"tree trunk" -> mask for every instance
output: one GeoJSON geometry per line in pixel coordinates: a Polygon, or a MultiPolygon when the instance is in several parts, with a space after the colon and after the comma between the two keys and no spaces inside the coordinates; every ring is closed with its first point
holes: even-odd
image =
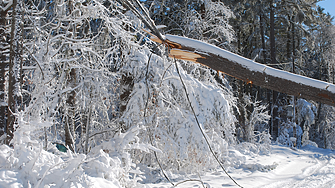
{"type": "Polygon", "coordinates": [[[293,54],[292,61],[292,73],[295,73],[295,47],[296,49],[295,42],[295,26],[293,22],[292,27],[292,49],[293,47],[292,52],[292,56],[293,54]]]}
{"type": "Polygon", "coordinates": [[[279,130],[279,118],[278,120],[279,116],[277,115],[279,115],[278,111],[279,97],[278,98],[279,93],[278,92],[274,90],[272,93],[272,97],[273,105],[272,110],[273,108],[272,115],[272,121],[271,119],[272,126],[272,130],[271,135],[274,140],[276,140],[276,139],[279,135],[278,136],[279,130]]]}
{"type": "MultiPolygon", "coordinates": [[[[275,25],[274,12],[273,1],[270,1],[270,44],[271,62],[272,64],[276,64],[276,54],[275,35],[275,25]]],[[[277,99],[278,93],[277,91],[273,91],[272,100],[273,101],[271,123],[272,129],[271,129],[273,132],[271,134],[274,139],[276,139],[278,135],[278,109],[277,104],[278,100],[277,99]]]]}
{"type": "Polygon", "coordinates": [[[65,144],[73,153],[74,151],[74,140],[72,135],[71,132],[70,128],[71,124],[72,121],[68,119],[71,117],[68,115],[67,116],[66,114],[64,123],[65,139],[65,144]]]}
{"type": "MultiPolygon", "coordinates": [[[[67,94],[66,107],[67,108],[65,116],[67,117],[65,119],[66,121],[64,125],[65,131],[65,142],[66,146],[68,146],[71,151],[74,152],[75,146],[75,128],[76,102],[76,93],[74,89],[76,86],[76,70],[75,68],[71,68],[71,65],[69,65],[70,71],[68,75],[67,76],[67,87],[69,87],[73,89],[67,94]]],[[[68,0],[68,13],[69,17],[72,13],[73,9],[73,4],[72,0],[68,0]]],[[[71,37],[76,37],[76,31],[75,24],[71,23],[69,23],[73,25],[71,26],[69,31],[73,33],[71,37]]]]}
{"type": "Polygon", "coordinates": [[[243,97],[244,89],[243,91],[244,86],[244,82],[241,80],[237,80],[238,86],[238,103],[237,105],[239,109],[239,112],[238,119],[241,130],[241,134],[244,134],[242,135],[239,134],[238,137],[244,140],[246,140],[247,132],[246,132],[247,130],[245,110],[245,103],[243,97]]]}
{"type": "Polygon", "coordinates": [[[89,132],[91,121],[92,107],[90,106],[89,108],[89,112],[87,116],[86,129],[85,142],[85,146],[84,151],[85,149],[85,154],[88,154],[88,150],[89,136],[89,132]]]}
{"type": "Polygon", "coordinates": [[[15,118],[14,113],[16,112],[18,104],[21,99],[19,84],[20,80],[20,64],[22,60],[22,43],[22,36],[21,32],[23,32],[21,26],[21,22],[20,17],[18,17],[17,11],[20,11],[20,4],[15,0],[13,0],[12,10],[12,14],[10,44],[10,51],[8,77],[8,106],[7,121],[7,125],[6,129],[7,137],[5,143],[9,145],[13,137],[14,130],[15,118]]]}
{"type": "Polygon", "coordinates": [[[312,127],[313,131],[315,135],[312,136],[315,138],[319,135],[317,135],[315,134],[320,134],[320,130],[321,118],[320,120],[321,115],[322,103],[319,102],[318,105],[317,113],[316,115],[314,127],[312,127]]]}
{"type": "MultiPolygon", "coordinates": [[[[295,48],[296,50],[295,42],[296,44],[295,37],[295,33],[296,35],[295,28],[295,23],[292,23],[292,73],[296,74],[295,73],[295,48]]],[[[294,127],[294,136],[298,142],[298,135],[296,131],[297,131],[297,127],[295,127],[299,124],[297,124],[296,111],[296,97],[293,96],[293,116],[292,120],[294,127]]],[[[292,20],[294,21],[295,17],[294,16],[292,20]]]]}
{"type": "MultiPolygon", "coordinates": [[[[24,17],[25,13],[22,11],[24,11],[23,7],[21,11],[21,16],[20,25],[17,25],[20,27],[21,31],[19,34],[20,36],[19,49],[20,63],[19,72],[18,70],[19,75],[18,80],[20,84],[19,83],[19,88],[20,96],[18,100],[18,109],[19,111],[23,111],[24,110],[24,106],[22,92],[24,82],[23,77],[24,79],[23,62],[23,52],[24,36],[24,17]]],[[[22,7],[23,6],[22,3],[24,2],[20,1],[22,7]]]]}
{"type": "Polygon", "coordinates": [[[260,15],[260,28],[261,36],[262,46],[262,50],[261,55],[263,56],[260,58],[264,61],[262,62],[263,64],[266,63],[266,58],[265,47],[266,49],[265,42],[265,35],[264,28],[264,24],[263,11],[260,15]]]}
{"type": "MultiPolygon", "coordinates": [[[[76,94],[75,90],[73,90],[68,93],[68,94],[66,102],[67,106],[65,128],[65,142],[66,146],[68,146],[73,153],[74,151],[74,144],[75,124],[75,113],[76,107],[75,100],[76,94]]],[[[76,80],[76,71],[73,67],[69,73],[67,83],[68,81],[68,87],[75,88],[76,80]]]]}
{"type": "MultiPolygon", "coordinates": [[[[8,64],[7,60],[9,55],[5,50],[9,49],[9,45],[6,39],[7,39],[7,34],[8,34],[5,29],[0,29],[0,137],[5,133],[6,125],[6,121],[7,115],[6,117],[7,109],[7,101],[5,101],[5,73],[6,73],[5,69],[8,64]]],[[[6,20],[8,8],[7,10],[2,10],[1,8],[0,12],[1,16],[0,23],[0,28],[6,28],[6,20]]]]}
{"type": "Polygon", "coordinates": [[[288,62],[291,58],[291,52],[292,54],[291,47],[291,31],[289,26],[287,33],[286,49],[286,55],[288,62]]]}

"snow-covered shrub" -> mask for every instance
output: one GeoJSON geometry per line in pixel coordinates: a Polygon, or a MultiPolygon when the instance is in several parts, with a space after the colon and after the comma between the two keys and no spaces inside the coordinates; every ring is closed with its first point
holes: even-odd
{"type": "Polygon", "coordinates": [[[241,166],[241,165],[245,164],[246,160],[246,155],[241,152],[233,147],[228,147],[229,151],[227,152],[225,157],[223,157],[223,161],[225,166],[229,168],[226,168],[229,170],[231,168],[240,168],[241,166]]]}
{"type": "Polygon", "coordinates": [[[269,154],[271,151],[271,136],[267,131],[259,132],[255,131],[255,135],[253,139],[255,141],[251,142],[242,142],[236,146],[236,149],[240,151],[241,153],[251,155],[265,154],[269,154]]]}
{"type": "Polygon", "coordinates": [[[147,144],[139,143],[140,139],[138,137],[139,132],[141,128],[139,127],[133,127],[125,133],[118,133],[111,139],[109,141],[103,142],[99,145],[93,148],[88,155],[88,162],[83,167],[86,173],[91,177],[97,177],[108,180],[121,187],[139,187],[138,181],[140,181],[144,178],[143,174],[136,166],[131,155],[131,150],[136,150],[144,152],[149,153],[151,149],[158,151],[157,149],[147,144]]]}
{"type": "Polygon", "coordinates": [[[111,139],[107,142],[101,142],[98,146],[94,147],[88,155],[76,153],[73,153],[69,150],[65,153],[58,151],[54,144],[48,142],[47,148],[43,147],[43,142],[39,142],[39,137],[34,136],[45,129],[43,128],[51,125],[47,122],[29,122],[23,121],[23,113],[17,114],[18,120],[18,127],[15,132],[12,142],[13,148],[11,148],[6,145],[0,145],[0,167],[2,175],[9,174],[14,182],[8,181],[7,177],[3,177],[6,181],[0,181],[0,187],[8,187],[13,184],[17,184],[17,187],[36,187],[36,188],[48,186],[53,187],[74,187],[72,186],[94,187],[99,181],[103,181],[105,186],[114,187],[140,187],[139,181],[143,178],[142,173],[133,162],[130,151],[134,149],[149,153],[149,149],[160,151],[155,148],[145,144],[139,143],[138,133],[143,128],[136,126],[124,133],[118,133],[111,139]]]}
{"type": "Polygon", "coordinates": [[[242,168],[245,168],[251,171],[251,172],[258,171],[264,172],[268,172],[275,169],[278,165],[278,163],[274,162],[273,164],[269,165],[263,165],[258,163],[254,164],[246,164],[242,165],[242,168]]]}
{"type": "Polygon", "coordinates": [[[320,147],[331,149],[335,149],[335,108],[331,106],[326,105],[322,105],[321,109],[320,110],[320,116],[315,128],[316,135],[314,135],[314,140],[318,145],[320,147]]]}
{"type": "Polygon", "coordinates": [[[104,183],[111,187],[139,187],[138,181],[142,178],[136,177],[142,173],[134,168],[133,167],[134,165],[129,166],[122,161],[131,161],[130,155],[121,157],[108,154],[101,150],[97,153],[87,156],[83,154],[74,154],[69,151],[65,154],[57,155],[44,150],[42,146],[26,146],[21,144],[16,146],[12,149],[5,145],[0,145],[0,156],[1,162],[0,167],[2,174],[13,174],[13,177],[9,178],[14,182],[9,181],[8,177],[1,177],[7,180],[4,182],[0,180],[0,187],[8,187],[14,183],[18,184],[17,187],[43,187],[48,186],[57,188],[66,187],[96,187],[96,181],[107,181],[104,183]],[[126,156],[127,160],[122,159],[126,156]]]}
{"type": "Polygon", "coordinates": [[[6,165],[2,164],[0,167],[6,173],[14,172],[17,175],[13,178],[16,178],[20,184],[18,187],[44,187],[44,185],[52,185],[55,187],[70,187],[71,185],[80,184],[87,186],[86,176],[81,167],[81,164],[85,162],[85,155],[80,154],[76,155],[73,155],[69,152],[60,156],[44,150],[45,148],[39,140],[34,137],[35,133],[51,124],[47,122],[29,122],[23,121],[22,114],[18,114],[18,127],[14,133],[14,137],[11,143],[13,147],[12,149],[5,145],[1,145],[1,151],[2,161],[4,161],[6,165]]]}
{"type": "Polygon", "coordinates": [[[296,113],[295,117],[298,123],[299,122],[300,122],[300,126],[295,123],[294,123],[289,120],[281,125],[279,129],[279,136],[276,141],[284,145],[301,147],[305,142],[309,144],[309,133],[310,127],[314,122],[315,124],[315,115],[316,111],[315,106],[311,103],[310,103],[303,99],[298,99],[296,102],[296,113]]]}
{"type": "Polygon", "coordinates": [[[278,137],[277,139],[277,143],[278,143],[292,147],[295,146],[301,147],[297,144],[301,143],[301,137],[302,139],[303,132],[300,126],[296,125],[296,124],[289,121],[282,124],[281,125],[279,131],[280,132],[278,137]],[[293,139],[292,139],[293,137],[295,141],[293,143],[293,139]]]}
{"type": "Polygon", "coordinates": [[[239,101],[241,106],[239,110],[240,115],[242,115],[244,119],[244,124],[238,128],[239,132],[238,136],[240,141],[246,141],[240,145],[249,145],[253,147],[257,147],[256,150],[251,149],[251,152],[257,153],[261,152],[262,153],[266,153],[270,152],[271,136],[268,129],[268,123],[270,116],[268,113],[266,105],[261,104],[261,101],[257,101],[247,94],[243,94],[242,101],[239,101]],[[242,109],[245,113],[241,113],[242,109]]]}
{"type": "Polygon", "coordinates": [[[316,110],[315,106],[311,103],[310,103],[303,99],[298,99],[296,103],[297,115],[297,121],[302,123],[301,124],[300,127],[302,128],[303,132],[302,139],[301,137],[301,142],[303,143],[308,140],[309,140],[309,130],[312,123],[314,123],[315,116],[316,110]]]}
{"type": "MultiPolygon", "coordinates": [[[[153,143],[153,145],[164,152],[157,153],[158,157],[164,168],[174,170],[189,172],[201,171],[202,169],[215,168],[217,164],[212,157],[207,145],[194,118],[190,105],[186,99],[186,95],[178,74],[173,60],[160,57],[150,53],[147,48],[134,52],[132,60],[128,65],[129,69],[136,80],[126,111],[123,116],[123,121],[130,127],[140,123],[146,125],[146,130],[140,133],[142,142],[147,143],[153,143]]],[[[186,85],[188,94],[192,105],[198,118],[201,128],[205,133],[212,146],[219,158],[223,157],[227,151],[228,144],[234,143],[234,117],[231,111],[232,101],[232,95],[219,87],[209,70],[198,67],[193,69],[189,67],[185,69],[194,72],[198,71],[202,72],[199,77],[194,74],[189,75],[180,66],[181,75],[186,85]]],[[[183,67],[191,66],[183,63],[183,67]]],[[[149,161],[155,163],[154,159],[149,161]]]]}
{"type": "Polygon", "coordinates": [[[307,141],[304,141],[302,145],[303,147],[306,146],[312,146],[317,148],[319,146],[314,142],[309,140],[305,140],[307,141]]]}

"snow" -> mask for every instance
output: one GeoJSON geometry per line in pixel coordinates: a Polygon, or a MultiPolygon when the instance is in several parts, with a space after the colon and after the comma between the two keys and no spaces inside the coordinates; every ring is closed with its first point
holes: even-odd
{"type": "Polygon", "coordinates": [[[284,71],[273,68],[253,61],[223,49],[219,48],[219,47],[189,38],[172,35],[166,35],[166,39],[172,42],[178,43],[185,47],[190,47],[197,50],[202,53],[208,53],[217,55],[230,60],[237,63],[250,70],[256,72],[262,72],[272,76],[285,79],[293,81],[297,83],[311,86],[316,88],[329,90],[331,92],[335,93],[335,85],[318,80],[310,78],[284,71]]]}
{"type": "MultiPolygon", "coordinates": [[[[229,168],[229,173],[242,187],[255,188],[293,188],[291,187],[300,188],[311,187],[315,188],[320,187],[335,187],[335,152],[330,150],[322,149],[311,146],[305,146],[300,149],[295,149],[278,145],[272,145],[272,150],[271,154],[265,155],[244,155],[246,158],[245,164],[242,164],[240,168],[229,168]]],[[[218,170],[217,172],[209,172],[201,176],[201,179],[207,187],[215,188],[218,187],[237,187],[222,171],[218,170]]],[[[171,187],[170,183],[164,182],[165,183],[151,184],[147,184],[152,188],[164,188],[171,187]]],[[[179,187],[203,187],[199,182],[188,182],[183,184],[179,187]]],[[[187,180],[182,176],[176,176],[173,180],[176,182],[187,180]]],[[[195,176],[190,178],[195,179],[199,179],[199,177],[195,176]]]]}
{"type": "Polygon", "coordinates": [[[107,180],[103,178],[93,177],[89,177],[90,184],[92,187],[107,188],[118,188],[119,186],[110,181],[107,180]]]}
{"type": "MultiPolygon", "coordinates": [[[[307,145],[299,149],[278,145],[277,144],[271,145],[271,153],[265,154],[257,154],[250,152],[250,148],[246,147],[242,144],[236,147],[232,147],[228,150],[236,159],[243,162],[234,166],[226,166],[227,171],[242,187],[255,188],[302,188],[335,187],[335,151],[317,148],[311,145],[307,145]]],[[[36,154],[15,150],[2,144],[0,152],[0,187],[13,188],[25,187],[36,180],[40,182],[36,187],[60,187],[63,185],[67,185],[71,187],[90,187],[107,188],[121,187],[117,177],[107,177],[119,170],[116,168],[109,168],[109,172],[105,171],[102,177],[99,165],[106,164],[105,159],[112,160],[103,152],[88,160],[89,157],[82,154],[75,156],[67,156],[70,154],[65,154],[60,158],[53,153],[44,151],[40,152],[39,160],[35,161],[34,166],[30,166],[28,161],[22,158],[30,158],[36,154]],[[64,170],[53,170],[51,169],[62,167],[49,164],[51,162],[55,164],[57,160],[59,165],[64,160],[72,161],[73,165],[63,166],[64,170]],[[85,164],[82,164],[83,169],[77,174],[78,169],[71,170],[72,166],[78,166],[78,162],[86,158],[85,164]],[[85,178],[80,181],[73,181],[73,178],[78,175],[85,178]],[[64,183],[65,178],[70,178],[72,182],[64,183]],[[21,163],[21,159],[27,161],[26,163],[21,163]],[[22,152],[18,159],[19,152],[22,152]],[[21,164],[19,168],[16,164],[21,164]],[[45,166],[49,166],[47,171],[45,166]],[[26,170],[34,169],[30,172],[26,170]],[[73,175],[68,172],[72,171],[73,175]]],[[[201,179],[206,187],[210,188],[223,187],[238,187],[222,172],[221,168],[204,174],[193,175],[177,174],[167,173],[174,184],[190,179],[197,180],[201,179]]],[[[141,173],[145,178],[145,183],[140,179],[135,187],[158,188],[168,188],[172,185],[158,174],[141,173]]],[[[199,181],[188,181],[178,185],[178,187],[203,187],[199,181]]],[[[141,174],[137,170],[133,170],[133,173],[141,174]]]]}
{"type": "Polygon", "coordinates": [[[18,173],[13,171],[3,169],[1,170],[0,171],[0,187],[12,188],[16,188],[23,187],[23,186],[19,179],[18,178],[18,173]]]}

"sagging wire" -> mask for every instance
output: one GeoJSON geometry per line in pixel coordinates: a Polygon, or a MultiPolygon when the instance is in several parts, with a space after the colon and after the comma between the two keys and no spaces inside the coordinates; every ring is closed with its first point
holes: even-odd
{"type": "Polygon", "coordinates": [[[187,100],[190,106],[191,110],[193,114],[199,129],[208,146],[210,151],[214,157],[217,162],[225,173],[238,187],[243,188],[243,187],[236,182],[228,173],[225,169],[222,164],[217,157],[214,152],[202,128],[195,113],[194,109],[189,98],[189,95],[187,91],[186,86],[181,76],[176,59],[174,57],[174,61],[176,69],[182,84],[186,95],[187,100]]]}
{"type": "MultiPolygon", "coordinates": [[[[159,166],[163,175],[172,186],[175,187],[184,183],[193,181],[194,182],[200,182],[203,187],[204,188],[205,188],[203,181],[200,179],[201,180],[194,179],[190,179],[175,183],[172,182],[165,172],[160,162],[156,151],[153,151],[155,159],[159,166]]],[[[148,81],[149,77],[149,72],[150,62],[152,55],[152,53],[151,53],[148,61],[146,73],[146,79],[147,95],[147,99],[145,105],[144,113],[145,123],[148,124],[147,119],[147,112],[150,95],[149,85],[148,81]]],[[[151,145],[155,147],[153,140],[153,134],[151,131],[151,129],[149,129],[149,138],[151,145]]],[[[172,64],[170,64],[168,68],[167,68],[168,70],[170,66],[171,67],[172,64]]],[[[165,71],[162,78],[163,79],[164,77],[165,71]]],[[[161,83],[162,83],[161,81],[160,85],[161,87],[161,83]]]]}

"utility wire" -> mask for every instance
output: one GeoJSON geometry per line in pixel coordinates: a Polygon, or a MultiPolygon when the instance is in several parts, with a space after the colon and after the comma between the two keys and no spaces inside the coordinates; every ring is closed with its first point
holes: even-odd
{"type": "Polygon", "coordinates": [[[185,91],[186,97],[189,103],[190,107],[195,119],[198,126],[210,150],[210,151],[219,165],[220,165],[222,169],[225,173],[238,187],[243,188],[243,187],[236,182],[228,173],[223,166],[215,154],[208,140],[205,135],[204,131],[203,131],[196,115],[193,107],[189,98],[188,92],[187,91],[186,86],[181,76],[177,63],[176,59],[174,57],[175,65],[176,69],[182,84],[185,91]]]}
{"type": "MultiPolygon", "coordinates": [[[[163,175],[170,183],[173,187],[176,187],[181,184],[192,181],[196,182],[200,182],[204,188],[205,188],[203,181],[200,179],[201,180],[191,179],[182,181],[175,184],[172,182],[165,172],[165,171],[162,166],[160,162],[159,161],[158,156],[156,151],[153,151],[154,155],[155,158],[160,168],[163,175]]],[[[149,100],[150,93],[148,80],[149,78],[149,73],[150,61],[152,56],[152,52],[149,57],[148,64],[147,63],[146,77],[145,82],[146,80],[147,92],[147,98],[145,106],[144,113],[145,122],[147,125],[147,112],[149,100]]],[[[149,138],[151,145],[155,147],[154,143],[153,142],[153,134],[149,128],[149,138]]],[[[164,78],[165,71],[164,73],[162,78],[164,78]]],[[[167,69],[172,65],[171,63],[170,65],[167,69]]]]}

